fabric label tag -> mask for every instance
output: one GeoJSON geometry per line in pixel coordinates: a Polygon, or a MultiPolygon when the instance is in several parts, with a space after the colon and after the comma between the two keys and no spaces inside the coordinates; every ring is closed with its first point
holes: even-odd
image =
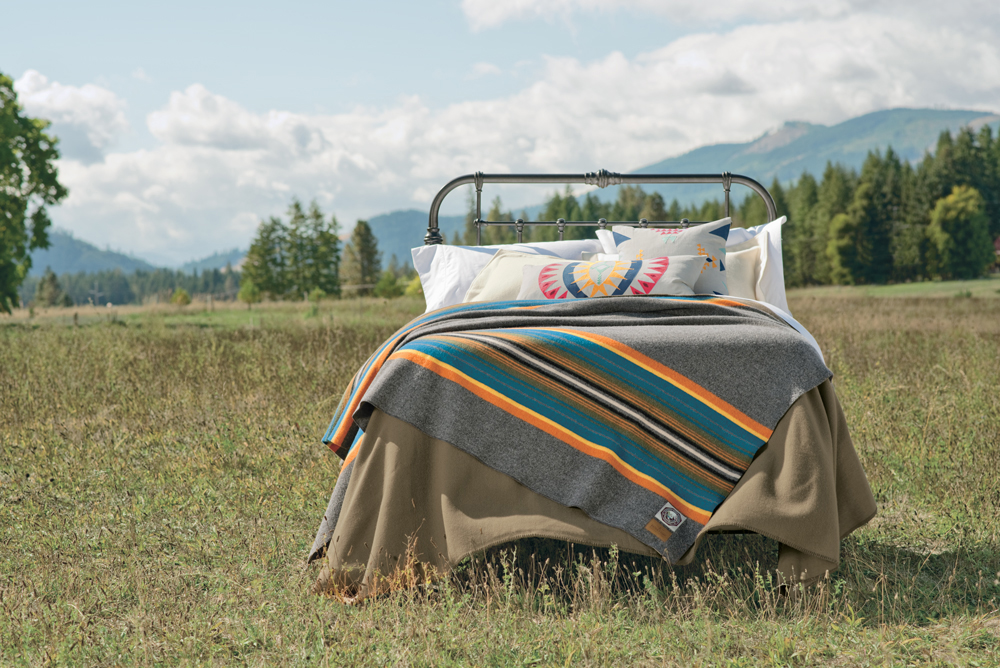
{"type": "Polygon", "coordinates": [[[684,515],[668,502],[658,511],[655,517],[661,524],[668,528],[671,532],[675,532],[687,519],[684,515]]]}

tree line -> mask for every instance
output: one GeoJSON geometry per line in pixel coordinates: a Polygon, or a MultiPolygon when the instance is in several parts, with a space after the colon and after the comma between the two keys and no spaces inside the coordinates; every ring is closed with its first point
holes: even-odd
{"type": "Polygon", "coordinates": [[[191,274],[170,269],[140,270],[127,274],[118,269],[57,275],[48,267],[42,277],[28,277],[19,289],[20,299],[24,304],[40,306],[67,306],[89,304],[93,305],[144,303],[168,303],[177,291],[182,290],[190,295],[210,296],[217,300],[231,300],[236,298],[241,284],[241,273],[231,268],[206,270],[191,274]]]}
{"type": "MultiPolygon", "coordinates": [[[[934,153],[928,152],[916,166],[900,159],[891,147],[869,153],[860,171],[829,162],[819,180],[805,171],[798,180],[784,187],[776,179],[769,188],[779,215],[789,216],[783,228],[783,258],[786,283],[789,287],[831,284],[872,284],[933,279],[968,279],[984,275],[998,260],[993,246],[1000,233],[1000,142],[988,125],[976,132],[966,127],[954,135],[947,131],[941,133],[934,153]]],[[[723,217],[723,202],[714,199],[695,206],[681,206],[675,198],[668,206],[658,192],[645,192],[640,186],[622,186],[614,203],[601,201],[592,192],[576,198],[568,186],[563,192],[555,192],[545,203],[538,220],[682,220],[713,220],[723,217]]],[[[763,200],[752,194],[731,209],[734,226],[753,226],[768,222],[763,200]]],[[[483,229],[483,244],[510,243],[517,239],[514,226],[494,225],[483,229]]],[[[475,200],[470,196],[464,232],[453,236],[452,243],[476,244],[475,200]]],[[[490,222],[510,222],[516,219],[497,196],[491,203],[484,219],[490,222]]],[[[558,233],[554,226],[524,229],[524,241],[555,241],[558,233]]],[[[567,227],[564,239],[593,238],[594,227],[567,227]]],[[[530,219],[525,211],[518,217],[530,219]]]]}

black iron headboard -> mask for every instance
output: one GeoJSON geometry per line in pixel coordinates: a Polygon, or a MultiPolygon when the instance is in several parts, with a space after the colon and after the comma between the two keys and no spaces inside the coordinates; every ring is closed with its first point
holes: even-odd
{"type": "MultiPolygon", "coordinates": [[[[431,204],[428,229],[424,239],[425,245],[441,244],[444,240],[438,226],[439,209],[445,197],[453,190],[465,184],[474,184],[476,189],[476,215],[477,243],[481,243],[482,228],[491,224],[482,220],[481,209],[482,186],[486,183],[519,184],[580,184],[593,185],[603,188],[611,185],[634,184],[722,184],[724,191],[724,216],[730,216],[730,188],[733,183],[745,186],[756,192],[764,201],[768,214],[768,221],[777,218],[776,209],[773,199],[765,187],[752,178],[727,172],[719,174],[619,174],[603,170],[582,174],[486,174],[479,172],[459,177],[446,184],[437,194],[431,204]]],[[[525,221],[521,220],[491,223],[497,225],[512,226],[516,229],[517,241],[521,242],[524,225],[557,226],[560,241],[567,226],[596,226],[603,229],[607,226],[616,224],[635,225],[637,221],[608,221],[602,218],[596,221],[525,221]]],[[[642,219],[637,223],[643,227],[684,227],[701,224],[709,221],[649,221],[642,219]]]]}

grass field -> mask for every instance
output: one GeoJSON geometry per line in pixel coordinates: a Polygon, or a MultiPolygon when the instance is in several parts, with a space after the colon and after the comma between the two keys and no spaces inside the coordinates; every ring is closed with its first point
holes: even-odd
{"type": "MultiPolygon", "coordinates": [[[[692,567],[655,570],[612,552],[589,552],[542,575],[509,567],[509,552],[478,560],[451,580],[352,607],[308,593],[317,571],[302,563],[338,471],[338,460],[318,442],[347,381],[372,348],[423,307],[411,299],[326,302],[312,315],[306,305],[208,306],[96,309],[68,310],[0,316],[0,664],[7,665],[797,665],[1000,665],[1000,301],[995,280],[923,287],[926,294],[908,296],[904,290],[814,289],[790,293],[790,307],[824,347],[855,441],[880,506],[879,517],[843,542],[841,569],[815,588],[781,596],[768,570],[776,564],[776,545],[756,536],[713,536],[692,567]]],[[[515,563],[527,562],[523,542],[515,563]]]]}

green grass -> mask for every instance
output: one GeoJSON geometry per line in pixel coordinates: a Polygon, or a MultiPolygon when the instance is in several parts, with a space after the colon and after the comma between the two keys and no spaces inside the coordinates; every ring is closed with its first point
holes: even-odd
{"type": "Polygon", "coordinates": [[[79,310],[76,327],[70,311],[0,317],[0,664],[7,665],[353,665],[1000,665],[1000,301],[963,285],[948,290],[973,292],[972,298],[884,297],[792,291],[790,309],[816,336],[827,354],[857,447],[881,508],[875,521],[843,542],[841,570],[815,588],[782,597],[769,573],[777,558],[774,542],[755,536],[712,536],[693,566],[668,570],[612,552],[582,549],[571,559],[548,543],[522,541],[516,555],[498,550],[468,563],[453,578],[352,607],[308,592],[318,572],[302,563],[338,471],[338,461],[319,441],[346,382],[371,349],[423,307],[414,300],[325,302],[313,318],[303,303],[234,308],[79,310]],[[554,559],[542,570],[531,554],[554,559]]]}
{"type": "Polygon", "coordinates": [[[958,281],[927,281],[887,285],[853,286],[822,286],[790,290],[788,295],[799,297],[914,297],[941,298],[1000,298],[1000,274],[994,274],[980,280],[958,281]]]}

